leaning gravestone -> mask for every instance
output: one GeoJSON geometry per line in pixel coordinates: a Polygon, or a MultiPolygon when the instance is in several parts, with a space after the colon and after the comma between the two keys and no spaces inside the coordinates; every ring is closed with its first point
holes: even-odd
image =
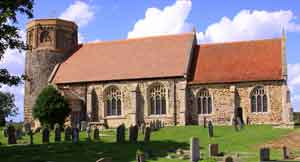
{"type": "Polygon", "coordinates": [[[117,131],[116,138],[117,143],[125,142],[125,126],[126,125],[122,124],[121,125],[117,127],[117,131]]]}
{"type": "Polygon", "coordinates": [[[209,156],[218,156],[219,154],[219,145],[217,144],[209,144],[209,156]]]}
{"type": "Polygon", "coordinates": [[[65,141],[71,141],[72,131],[71,127],[68,126],[65,130],[65,141]]]}
{"type": "Polygon", "coordinates": [[[60,142],[61,140],[61,129],[59,125],[56,125],[55,130],[55,142],[60,142]]]}
{"type": "Polygon", "coordinates": [[[8,140],[8,144],[16,144],[17,143],[16,140],[15,130],[14,126],[10,125],[9,125],[7,129],[8,140]]]}
{"type": "Polygon", "coordinates": [[[136,161],[139,162],[145,162],[145,156],[144,152],[142,152],[138,150],[136,153],[136,161]]]}
{"type": "Polygon", "coordinates": [[[50,133],[49,129],[46,127],[42,130],[42,142],[45,143],[49,143],[50,133]]]}
{"type": "Polygon", "coordinates": [[[142,123],[140,126],[140,130],[143,135],[145,131],[145,123],[142,123]]]}
{"type": "Polygon", "coordinates": [[[261,148],[260,151],[260,161],[262,162],[271,160],[270,159],[270,149],[268,148],[261,148]]]}
{"type": "Polygon", "coordinates": [[[234,162],[233,158],[230,156],[226,156],[223,161],[224,162],[234,162]]]}
{"type": "Polygon", "coordinates": [[[214,132],[213,128],[214,130],[212,122],[210,120],[208,123],[208,133],[209,137],[213,137],[214,135],[213,130],[214,132]]]}
{"type": "Polygon", "coordinates": [[[149,142],[150,141],[151,133],[151,128],[150,127],[146,127],[145,130],[144,138],[144,142],[149,142]]]}
{"type": "Polygon", "coordinates": [[[99,129],[96,127],[95,126],[94,133],[94,140],[99,140],[99,129]]]}
{"type": "Polygon", "coordinates": [[[78,143],[79,141],[79,128],[76,127],[72,129],[72,142],[74,143],[78,143]]]}
{"type": "Polygon", "coordinates": [[[200,159],[200,152],[199,139],[194,137],[193,136],[190,140],[190,161],[193,162],[198,162],[200,159]]]}
{"type": "Polygon", "coordinates": [[[132,124],[129,128],[129,141],[134,143],[137,142],[138,134],[138,126],[136,125],[132,126],[132,124]]]}
{"type": "Polygon", "coordinates": [[[242,130],[243,126],[244,126],[242,121],[240,117],[237,117],[237,124],[240,130],[241,128],[242,130]]]}

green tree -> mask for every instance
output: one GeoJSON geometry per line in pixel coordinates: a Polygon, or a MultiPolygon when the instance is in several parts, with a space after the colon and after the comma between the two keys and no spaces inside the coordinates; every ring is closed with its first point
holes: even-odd
{"type": "Polygon", "coordinates": [[[42,91],[37,98],[35,104],[33,108],[33,114],[34,118],[38,119],[43,126],[47,125],[51,125],[51,129],[53,127],[55,123],[63,124],[65,120],[65,118],[69,115],[70,111],[67,101],[64,96],[61,95],[58,90],[57,90],[51,85],[50,85],[45,88],[42,91]]]}
{"type": "Polygon", "coordinates": [[[17,113],[17,108],[14,102],[15,102],[15,98],[14,95],[8,92],[0,92],[0,126],[5,126],[6,122],[5,123],[5,118],[9,116],[15,116],[17,113]]]}
{"type": "MultiPolygon", "coordinates": [[[[25,44],[21,39],[21,37],[18,31],[19,31],[18,27],[16,26],[18,23],[17,18],[17,14],[19,13],[23,15],[25,15],[29,18],[33,18],[33,6],[34,0],[1,0],[0,3],[0,60],[2,59],[6,49],[10,48],[11,49],[17,49],[21,51],[22,50],[27,49],[26,45],[25,44]]],[[[5,84],[10,86],[14,85],[18,85],[21,81],[23,77],[11,75],[4,67],[4,69],[0,69],[0,84],[5,84]]]]}

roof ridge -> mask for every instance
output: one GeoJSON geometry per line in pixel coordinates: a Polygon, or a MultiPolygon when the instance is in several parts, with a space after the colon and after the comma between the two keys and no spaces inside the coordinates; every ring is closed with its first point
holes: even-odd
{"type": "Polygon", "coordinates": [[[275,37],[277,38],[273,38],[259,39],[243,40],[236,41],[220,42],[214,42],[199,44],[196,45],[200,46],[207,46],[216,45],[231,44],[245,43],[256,42],[269,41],[280,40],[283,38],[279,37],[275,37]]]}
{"type": "Polygon", "coordinates": [[[141,40],[155,38],[162,38],[179,36],[188,35],[192,35],[195,33],[191,32],[187,32],[183,33],[175,34],[157,35],[150,36],[140,37],[126,39],[112,40],[106,41],[102,41],[92,42],[82,43],[82,45],[95,45],[99,44],[112,43],[122,43],[132,41],[141,40]]]}

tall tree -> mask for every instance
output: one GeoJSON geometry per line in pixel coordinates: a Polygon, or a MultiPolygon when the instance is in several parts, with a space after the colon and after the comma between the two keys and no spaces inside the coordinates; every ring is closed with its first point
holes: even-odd
{"type": "MultiPolygon", "coordinates": [[[[0,3],[0,60],[2,59],[6,49],[11,48],[9,49],[14,49],[23,50],[27,48],[20,35],[18,31],[19,31],[18,27],[16,26],[18,22],[17,19],[17,14],[19,13],[28,17],[28,18],[32,18],[33,16],[33,6],[34,0],[1,0],[0,3]]],[[[10,86],[14,85],[18,85],[21,82],[22,78],[21,76],[17,76],[13,75],[10,74],[7,69],[0,69],[0,84],[5,84],[10,86]]]]}
{"type": "Polygon", "coordinates": [[[0,92],[0,126],[5,126],[6,122],[5,123],[5,118],[9,116],[15,116],[17,113],[17,108],[14,102],[15,102],[15,98],[14,95],[8,92],[0,92]]]}

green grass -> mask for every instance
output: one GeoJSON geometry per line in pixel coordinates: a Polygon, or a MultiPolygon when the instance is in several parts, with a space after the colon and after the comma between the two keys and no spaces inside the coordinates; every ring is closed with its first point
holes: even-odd
{"type": "MultiPolygon", "coordinates": [[[[34,145],[7,145],[7,139],[4,138],[1,129],[0,141],[2,144],[0,147],[0,162],[44,162],[48,161],[63,162],[72,162],[76,161],[81,162],[93,162],[102,157],[112,157],[113,162],[126,162],[135,161],[135,154],[137,149],[143,149],[152,150],[153,156],[147,162],[182,162],[183,160],[166,159],[167,153],[168,150],[178,148],[189,149],[189,141],[190,137],[199,137],[200,141],[201,151],[205,158],[207,155],[208,143],[218,143],[220,147],[220,151],[226,154],[235,155],[238,151],[241,155],[241,158],[245,161],[254,162],[258,162],[259,145],[263,144],[271,140],[277,139],[290,132],[296,130],[282,129],[275,129],[270,126],[249,126],[239,132],[235,132],[232,127],[215,127],[215,137],[211,138],[208,137],[207,129],[196,126],[188,126],[184,127],[168,127],[152,133],[151,142],[145,145],[142,141],[143,136],[139,134],[139,141],[137,144],[125,143],[119,144],[115,143],[115,134],[114,130],[105,131],[104,134],[112,136],[101,137],[99,142],[93,141],[89,143],[86,139],[86,135],[83,131],[80,135],[81,141],[79,144],[74,144],[66,142],[54,143],[54,135],[52,131],[50,142],[51,140],[52,144],[41,144],[41,134],[34,135],[34,145]]],[[[271,155],[272,159],[281,159],[281,154],[280,150],[271,150],[271,155]]],[[[28,143],[29,137],[27,136],[17,142],[19,143],[28,143]]]]}

